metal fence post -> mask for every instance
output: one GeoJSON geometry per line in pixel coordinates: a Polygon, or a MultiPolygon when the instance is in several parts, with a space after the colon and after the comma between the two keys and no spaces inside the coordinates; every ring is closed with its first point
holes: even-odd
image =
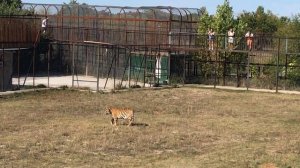
{"type": "Polygon", "coordinates": [[[281,41],[280,40],[282,39],[278,38],[278,49],[277,53],[276,66],[276,93],[278,93],[279,78],[279,63],[280,49],[280,43],[281,41]]]}
{"type": "Polygon", "coordinates": [[[75,54],[74,50],[75,46],[75,43],[73,43],[72,46],[72,89],[74,86],[74,80],[75,66],[75,54]]]}
{"type": "Polygon", "coordinates": [[[131,79],[131,50],[130,49],[129,54],[128,58],[129,56],[128,60],[129,58],[128,63],[128,87],[130,88],[131,83],[130,85],[131,79]]]}
{"type": "Polygon", "coordinates": [[[32,71],[33,70],[32,72],[33,76],[33,86],[35,91],[35,65],[36,51],[36,44],[34,44],[34,47],[33,60],[32,59],[33,63],[32,65],[33,67],[32,71]]]}
{"type": "Polygon", "coordinates": [[[47,70],[48,72],[48,87],[50,87],[50,62],[51,48],[51,44],[49,43],[47,55],[48,59],[47,61],[48,63],[47,62],[48,66],[47,70]]]}
{"type": "Polygon", "coordinates": [[[21,53],[20,48],[20,44],[18,44],[18,48],[17,61],[17,69],[18,73],[17,71],[18,81],[18,89],[20,89],[20,51],[21,53]]]}
{"type": "Polygon", "coordinates": [[[97,85],[96,89],[97,87],[97,93],[99,90],[99,79],[100,73],[99,75],[100,65],[100,43],[97,48],[98,52],[97,50],[97,85]]]}
{"type": "Polygon", "coordinates": [[[247,57],[247,69],[246,67],[247,71],[247,75],[246,79],[247,81],[246,82],[246,86],[248,92],[250,84],[249,78],[250,74],[250,54],[249,53],[251,52],[248,52],[247,57]]]}
{"type": "Polygon", "coordinates": [[[1,66],[0,68],[2,68],[2,85],[1,89],[2,93],[4,90],[4,86],[5,82],[4,83],[5,77],[4,76],[5,74],[4,70],[5,72],[4,58],[5,60],[4,54],[5,56],[4,49],[4,45],[2,42],[2,61],[1,59],[2,63],[1,61],[2,67],[1,66]]]}
{"type": "Polygon", "coordinates": [[[215,54],[215,58],[214,73],[214,88],[216,88],[217,82],[217,71],[218,61],[217,63],[218,59],[218,55],[219,51],[218,52],[219,46],[218,37],[216,37],[216,40],[217,44],[216,42],[215,54]]]}

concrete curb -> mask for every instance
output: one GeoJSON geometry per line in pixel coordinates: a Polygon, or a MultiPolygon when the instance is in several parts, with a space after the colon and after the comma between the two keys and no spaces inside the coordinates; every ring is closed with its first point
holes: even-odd
{"type": "MultiPolygon", "coordinates": [[[[262,89],[250,88],[247,90],[247,88],[239,87],[223,86],[217,86],[214,88],[214,86],[212,85],[198,85],[192,84],[188,84],[183,86],[190,87],[201,88],[217,89],[226,90],[241,91],[250,91],[259,92],[272,93],[276,93],[276,90],[262,89]]],[[[287,94],[295,94],[300,95],[300,91],[281,90],[278,90],[278,93],[287,94]]]]}
{"type": "MultiPolygon", "coordinates": [[[[216,89],[225,90],[240,91],[252,91],[257,92],[272,93],[276,93],[276,91],[275,90],[261,89],[250,88],[247,90],[247,88],[241,88],[226,86],[218,86],[214,87],[213,85],[204,85],[188,84],[184,84],[186,85],[168,86],[154,87],[134,88],[129,88],[120,90],[116,90],[110,89],[111,90],[106,89],[104,90],[102,89],[98,91],[87,89],[88,90],[83,89],[71,88],[66,88],[80,91],[85,91],[95,93],[119,93],[131,91],[135,91],[152,90],[157,90],[183,88],[183,87],[192,88],[197,88],[216,89]]],[[[12,91],[0,92],[0,96],[13,95],[11,94],[25,93],[30,92],[47,90],[54,89],[63,89],[61,88],[36,88],[34,89],[28,89],[12,91]]],[[[293,91],[283,90],[279,90],[278,93],[285,94],[293,94],[300,95],[300,91],[293,91]]]]}
{"type": "Polygon", "coordinates": [[[48,90],[53,89],[55,88],[36,88],[34,89],[30,89],[18,90],[12,91],[0,92],[0,96],[12,95],[13,94],[25,93],[39,91],[48,90]]]}

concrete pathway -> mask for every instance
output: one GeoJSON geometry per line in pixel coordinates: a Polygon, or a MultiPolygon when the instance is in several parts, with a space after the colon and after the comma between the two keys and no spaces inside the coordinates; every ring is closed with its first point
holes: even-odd
{"type": "MultiPolygon", "coordinates": [[[[27,77],[26,82],[24,77],[19,78],[21,79],[13,78],[13,85],[17,85],[19,82],[22,86],[25,80],[25,85],[30,86],[34,85],[33,84],[34,82],[35,86],[40,85],[44,85],[51,88],[57,88],[63,86],[72,87],[72,76],[53,76],[49,77],[36,77],[35,76],[34,81],[32,77],[27,77]]],[[[96,77],[90,76],[77,76],[79,77],[74,76],[74,80],[78,80],[73,83],[75,88],[88,88],[92,90],[96,90],[97,88],[97,81],[96,77]]],[[[106,78],[100,78],[99,81],[99,90],[112,90],[115,84],[115,86],[120,85],[121,81],[116,79],[117,80],[110,79],[106,81],[106,78]],[[105,84],[106,82],[106,87],[104,88],[105,84]]],[[[216,89],[232,90],[241,91],[247,91],[247,88],[236,87],[226,86],[216,86],[216,89]]],[[[25,89],[27,90],[8,91],[4,92],[0,92],[0,95],[4,95],[16,93],[21,92],[28,92],[33,91],[38,89],[25,89]]],[[[263,89],[249,88],[248,90],[250,91],[261,92],[276,93],[276,90],[263,89]]],[[[214,86],[212,85],[205,85],[189,84],[184,86],[190,87],[207,88],[214,88],[214,86]]],[[[280,90],[279,89],[278,93],[291,94],[295,94],[300,95],[300,91],[280,90]]],[[[128,87],[128,81],[123,81],[122,85],[125,87],[128,87]]],[[[142,87],[143,87],[143,83],[136,83],[142,87]]],[[[135,84],[135,82],[131,80],[131,85],[135,84]]],[[[149,84],[146,84],[146,87],[149,88],[149,84]]],[[[44,88],[42,89],[46,89],[48,88],[44,88]]]]}

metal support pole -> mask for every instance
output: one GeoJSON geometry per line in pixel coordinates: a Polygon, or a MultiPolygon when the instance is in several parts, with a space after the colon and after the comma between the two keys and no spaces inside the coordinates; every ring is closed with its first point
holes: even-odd
{"type": "Polygon", "coordinates": [[[216,88],[217,82],[217,71],[218,61],[217,63],[218,59],[218,44],[216,47],[215,56],[215,60],[214,65],[215,63],[214,70],[214,88],[216,88]]]}
{"type": "Polygon", "coordinates": [[[287,75],[288,69],[288,40],[286,37],[285,42],[286,42],[285,45],[286,43],[285,50],[285,75],[284,80],[285,78],[284,90],[286,88],[287,78],[288,73],[287,75]]]}
{"type": "Polygon", "coordinates": [[[74,86],[74,80],[75,66],[75,55],[74,48],[75,50],[75,45],[73,42],[72,47],[72,89],[74,86]]]}
{"type": "Polygon", "coordinates": [[[168,63],[168,73],[167,71],[168,75],[168,84],[171,85],[171,52],[169,52],[168,63]]]}
{"type": "Polygon", "coordinates": [[[98,52],[97,57],[97,88],[96,86],[97,93],[99,90],[99,81],[100,73],[99,75],[100,71],[99,73],[100,67],[100,45],[98,45],[97,50],[97,54],[98,52]]]}
{"type": "Polygon", "coordinates": [[[34,46],[33,61],[32,59],[33,63],[33,66],[32,64],[33,68],[32,71],[33,69],[32,75],[33,73],[33,86],[35,90],[35,65],[36,51],[36,46],[34,44],[34,46]]]}
{"type": "MultiPolygon", "coordinates": [[[[104,53],[104,54],[101,55],[101,78],[104,78],[104,71],[106,67],[107,69],[107,64],[104,64],[104,60],[106,60],[107,63],[108,57],[108,47],[106,46],[104,53]]],[[[103,53],[103,49],[102,52],[103,53]]]]}
{"type": "MultiPolygon", "coordinates": [[[[106,81],[104,87],[105,90],[109,77],[113,64],[115,60],[115,56],[114,56],[110,65],[109,72],[108,70],[106,81]]],[[[114,55],[115,55],[115,47],[114,46],[111,48],[114,55]]]]}
{"type": "Polygon", "coordinates": [[[227,54],[226,50],[224,53],[224,57],[223,68],[223,86],[225,86],[226,82],[226,52],[227,54]]]}
{"type": "Polygon", "coordinates": [[[18,79],[18,89],[20,89],[20,43],[19,45],[18,52],[17,61],[18,59],[17,64],[17,69],[18,73],[17,71],[18,79]]]}
{"type": "MultiPolygon", "coordinates": [[[[237,59],[235,60],[238,60],[237,64],[236,65],[236,75],[237,81],[236,79],[237,84],[236,82],[236,87],[239,87],[240,86],[239,82],[240,84],[240,76],[239,72],[240,74],[239,68],[240,70],[240,64],[239,60],[237,59]]],[[[235,54],[235,58],[237,57],[235,54]]]]}
{"type": "Polygon", "coordinates": [[[2,42],[2,61],[1,59],[2,63],[2,67],[1,66],[0,68],[2,68],[2,85],[1,91],[3,92],[4,90],[4,84],[5,76],[4,78],[5,72],[4,74],[5,69],[5,65],[4,61],[5,63],[4,58],[5,60],[4,53],[4,45],[2,42]]]}
{"type": "MultiPolygon", "coordinates": [[[[59,56],[59,61],[60,67],[59,65],[59,70],[62,70],[62,66],[63,68],[62,63],[62,54],[61,49],[62,51],[61,46],[62,45],[58,44],[59,56]]],[[[63,48],[63,47],[62,46],[62,48],[63,48]]]]}
{"type": "Polygon", "coordinates": [[[247,91],[249,90],[250,83],[249,79],[250,75],[250,55],[248,51],[247,64],[247,69],[246,67],[247,71],[247,78],[245,79],[247,79],[246,83],[247,91]]]}
{"type": "Polygon", "coordinates": [[[124,54],[125,52],[125,57],[126,63],[124,67],[124,69],[121,79],[121,84],[120,82],[121,86],[123,86],[123,82],[125,74],[126,74],[126,69],[127,71],[128,77],[127,75],[128,81],[128,85],[130,88],[129,80],[130,82],[130,67],[129,69],[130,63],[130,55],[131,51],[130,49],[129,54],[127,58],[126,57],[127,53],[127,49],[126,48],[124,54]]]}
{"type": "Polygon", "coordinates": [[[86,61],[86,65],[85,69],[86,69],[85,75],[88,76],[89,63],[88,50],[88,45],[85,45],[85,49],[86,61]]]}
{"type": "Polygon", "coordinates": [[[285,51],[287,54],[288,50],[288,38],[286,36],[285,41],[285,51]]]}
{"type": "Polygon", "coordinates": [[[183,84],[185,84],[186,78],[186,53],[184,53],[183,67],[183,84]]]}
{"type": "Polygon", "coordinates": [[[130,88],[131,83],[130,85],[131,77],[131,49],[129,52],[129,56],[128,60],[129,58],[128,63],[128,87],[130,88]]]}
{"type": "Polygon", "coordinates": [[[47,78],[48,82],[47,80],[48,84],[48,87],[50,87],[50,51],[51,45],[50,42],[48,46],[47,59],[47,72],[48,76],[47,78]]]}
{"type": "Polygon", "coordinates": [[[278,93],[279,78],[279,63],[280,49],[280,43],[281,41],[280,40],[282,39],[278,38],[278,49],[277,53],[276,68],[276,93],[278,93]]]}
{"type": "Polygon", "coordinates": [[[147,57],[146,52],[148,51],[145,51],[144,60],[144,69],[143,82],[143,87],[145,87],[146,79],[146,75],[147,71],[146,73],[147,69],[147,57]]]}
{"type": "Polygon", "coordinates": [[[114,65],[114,70],[113,74],[114,78],[114,89],[116,89],[116,70],[117,66],[116,68],[117,64],[117,55],[119,55],[119,46],[117,46],[117,52],[115,52],[114,57],[114,62],[115,60],[114,65]]]}
{"type": "MultiPolygon", "coordinates": [[[[168,54],[169,55],[168,62],[168,84],[171,85],[171,52],[169,49],[168,54]]],[[[172,33],[173,32],[169,31],[168,42],[168,46],[171,47],[172,45],[172,33]]]]}
{"type": "Polygon", "coordinates": [[[158,62],[158,66],[157,75],[158,75],[157,80],[157,85],[159,86],[160,83],[159,83],[161,76],[161,58],[162,60],[160,53],[160,44],[158,50],[159,50],[157,62],[158,62]]]}

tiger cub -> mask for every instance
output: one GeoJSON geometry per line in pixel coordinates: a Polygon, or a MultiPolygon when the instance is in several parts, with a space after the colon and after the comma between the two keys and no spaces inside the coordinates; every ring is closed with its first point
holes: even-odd
{"type": "Polygon", "coordinates": [[[115,125],[116,127],[117,125],[118,118],[119,119],[125,119],[129,120],[129,122],[128,126],[130,126],[134,120],[134,110],[130,108],[120,108],[110,107],[106,107],[105,111],[107,115],[108,114],[111,114],[112,118],[111,120],[111,124],[115,125]]]}

